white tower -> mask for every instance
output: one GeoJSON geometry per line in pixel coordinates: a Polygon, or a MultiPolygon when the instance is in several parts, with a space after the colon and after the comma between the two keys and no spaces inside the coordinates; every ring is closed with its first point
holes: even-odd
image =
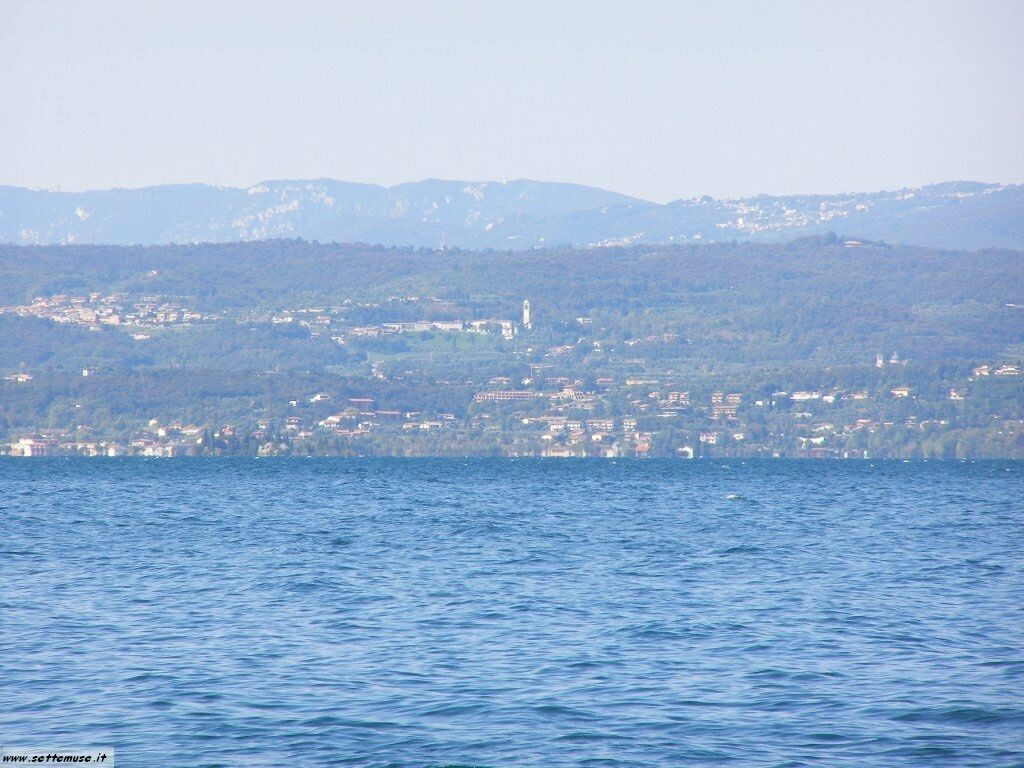
{"type": "Polygon", "coordinates": [[[522,326],[527,329],[532,329],[531,309],[529,299],[523,301],[522,310],[522,326]]]}

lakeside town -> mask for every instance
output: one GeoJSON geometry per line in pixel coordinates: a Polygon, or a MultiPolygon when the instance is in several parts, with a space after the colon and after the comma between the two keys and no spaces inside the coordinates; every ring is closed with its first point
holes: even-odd
{"type": "MultiPolygon", "coordinates": [[[[287,456],[476,455],[565,458],[725,457],[866,459],[883,457],[962,458],[977,455],[979,442],[994,442],[1010,454],[1024,446],[1024,420],[1011,414],[990,413],[982,429],[965,417],[973,397],[993,381],[1018,381],[1023,372],[1019,363],[989,361],[973,366],[963,380],[942,388],[894,385],[910,362],[896,354],[877,354],[863,365],[876,373],[872,386],[737,390],[684,389],[685,379],[673,371],[614,375],[589,366],[585,376],[573,376],[567,358],[581,344],[600,350],[603,342],[580,338],[577,343],[543,348],[515,347],[513,365],[526,375],[427,380],[424,371],[389,372],[382,360],[366,359],[369,375],[357,396],[324,388],[274,403],[236,422],[192,422],[151,418],[116,436],[89,424],[16,430],[0,450],[6,456],[170,457],[224,455],[287,456]],[[451,410],[426,409],[375,394],[375,389],[393,380],[465,393],[451,410]]],[[[523,300],[518,321],[488,319],[468,321],[423,319],[356,325],[344,321],[349,313],[399,307],[452,309],[438,298],[392,297],[381,303],[349,303],[337,308],[315,307],[258,314],[232,321],[301,326],[312,340],[325,335],[336,345],[388,337],[420,338],[435,332],[492,335],[507,343],[534,329],[530,300],[523,300]]],[[[57,296],[2,310],[34,315],[58,323],[115,326],[138,340],[138,330],[220,321],[157,295],[138,299],[93,294],[87,297],[57,296]]],[[[1,386],[32,387],[36,380],[31,372],[21,371],[3,375],[1,386]]],[[[622,348],[673,341],[661,335],[625,340],[622,348]]],[[[81,378],[117,376],[102,370],[81,368],[81,378]]],[[[592,326],[590,318],[577,317],[580,328],[592,326]]]]}
{"type": "Polygon", "coordinates": [[[850,459],[1024,457],[1024,314],[1017,260],[1006,252],[950,253],[824,237],[777,246],[708,246],[488,253],[281,241],[239,245],[203,244],[154,248],[46,248],[9,254],[0,301],[0,451],[5,456],[470,456],[640,458],[764,457],[850,459]]]}
{"type": "MultiPolygon", "coordinates": [[[[478,411],[469,419],[458,419],[454,414],[375,409],[373,398],[348,398],[344,408],[320,420],[291,415],[278,423],[260,420],[250,429],[226,423],[218,426],[160,422],[154,419],[127,440],[104,439],[85,426],[75,429],[40,429],[0,447],[0,456],[172,457],[218,455],[298,456],[317,455],[464,455],[460,446],[472,446],[474,456],[485,445],[484,455],[519,457],[584,458],[709,457],[853,459],[894,458],[865,446],[889,433],[899,437],[939,438],[950,425],[950,420],[909,417],[900,421],[860,418],[848,423],[836,423],[808,410],[795,411],[782,432],[753,426],[736,414],[743,400],[740,393],[713,393],[710,405],[693,407],[685,392],[667,392],[665,400],[637,404],[636,415],[619,418],[579,418],[564,414],[564,410],[586,410],[587,399],[597,396],[568,389],[548,395],[521,390],[490,390],[477,393],[474,403],[535,400],[570,401],[572,406],[549,404],[548,412],[540,415],[511,411],[515,424],[509,429],[494,414],[478,411]],[[694,419],[708,423],[705,428],[689,428],[694,419]],[[670,450],[655,445],[668,439],[670,450]],[[687,423],[672,426],[668,419],[687,423]],[[651,418],[665,420],[652,425],[651,418]]],[[[777,393],[771,401],[755,400],[753,408],[773,412],[785,399],[806,407],[810,401],[833,403],[838,395],[815,392],[777,393]]],[[[997,433],[1014,445],[1024,440],[1024,420],[1001,419],[997,433]]],[[[919,458],[968,458],[954,449],[953,453],[919,453],[919,458]]],[[[869,400],[865,392],[839,394],[843,400],[869,400]]],[[[891,393],[894,398],[911,397],[904,387],[891,393]]],[[[322,403],[331,399],[319,392],[309,400],[322,403]]],[[[963,395],[951,389],[950,401],[963,400],[963,395]]]]}

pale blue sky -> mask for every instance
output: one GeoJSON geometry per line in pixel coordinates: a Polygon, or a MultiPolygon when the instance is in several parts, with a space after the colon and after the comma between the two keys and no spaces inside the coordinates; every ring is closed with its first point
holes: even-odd
{"type": "Polygon", "coordinates": [[[764,193],[865,191],[957,179],[1024,183],[1023,1],[897,2],[561,2],[255,2],[99,0],[76,2],[0,0],[0,99],[0,183],[71,190],[197,181],[243,187],[264,179],[325,177],[388,184],[433,177],[481,180],[523,178],[584,183],[660,201],[703,194],[725,197],[764,193]]]}

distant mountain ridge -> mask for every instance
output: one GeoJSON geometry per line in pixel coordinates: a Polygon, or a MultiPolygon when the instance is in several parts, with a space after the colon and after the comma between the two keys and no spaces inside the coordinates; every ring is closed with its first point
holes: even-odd
{"type": "Polygon", "coordinates": [[[648,243],[699,243],[739,240],[783,240],[830,231],[846,236],[943,248],[1024,248],[1024,186],[961,181],[891,191],[832,195],[761,196],[724,201],[705,197],[660,204],[583,185],[518,180],[509,182],[419,181],[390,187],[321,179],[267,181],[245,189],[194,184],[72,193],[0,186],[0,242],[16,244],[143,244],[246,241],[279,238],[370,243],[399,246],[522,249],[570,244],[585,247],[648,243]]]}

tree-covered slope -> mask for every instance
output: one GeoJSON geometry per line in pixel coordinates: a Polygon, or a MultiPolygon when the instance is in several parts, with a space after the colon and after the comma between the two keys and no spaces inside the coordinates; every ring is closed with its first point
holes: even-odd
{"type": "Polygon", "coordinates": [[[1024,257],[1020,252],[997,250],[970,252],[845,243],[829,236],[778,244],[735,244],[486,252],[314,244],[298,240],[154,247],[78,246],[0,247],[0,303],[10,308],[29,305],[35,296],[119,294],[135,297],[169,297],[207,318],[189,329],[152,337],[143,353],[105,326],[102,333],[39,324],[7,329],[0,343],[4,365],[40,356],[62,338],[69,347],[102,346],[104,361],[123,355],[149,364],[244,365],[249,354],[253,367],[340,362],[350,353],[328,343],[329,331],[309,345],[310,329],[268,324],[271,313],[313,307],[342,308],[338,321],[353,325],[418,320],[519,319],[521,300],[530,298],[537,326],[557,339],[574,340],[582,316],[597,337],[620,341],[670,333],[677,357],[744,363],[813,360],[832,363],[864,361],[880,350],[930,360],[998,354],[1024,340],[1024,257]],[[389,296],[436,298],[428,307],[388,302],[389,296]]]}

